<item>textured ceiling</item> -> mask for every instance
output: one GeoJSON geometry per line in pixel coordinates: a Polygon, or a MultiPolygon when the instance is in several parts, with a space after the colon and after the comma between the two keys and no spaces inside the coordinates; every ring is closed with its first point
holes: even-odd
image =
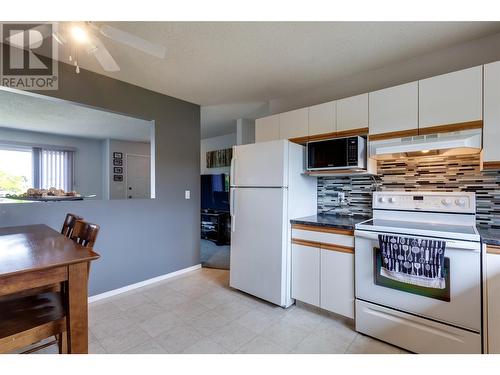
{"type": "Polygon", "coordinates": [[[4,127],[25,130],[80,137],[104,139],[109,138],[122,140],[150,142],[150,136],[151,122],[130,117],[85,107],[60,100],[46,99],[35,96],[15,93],[0,89],[0,127],[4,127]]]}
{"type": "MultiPolygon", "coordinates": [[[[376,68],[488,35],[500,31],[500,23],[495,22],[229,22],[110,22],[109,24],[166,47],[167,53],[164,61],[102,37],[103,41],[120,66],[122,71],[112,73],[104,72],[93,57],[82,51],[79,55],[81,66],[92,71],[175,97],[202,105],[266,102],[272,99],[293,95],[297,91],[304,91],[347,76],[376,68]]],[[[61,49],[60,60],[66,59],[69,53],[61,49]]]]}

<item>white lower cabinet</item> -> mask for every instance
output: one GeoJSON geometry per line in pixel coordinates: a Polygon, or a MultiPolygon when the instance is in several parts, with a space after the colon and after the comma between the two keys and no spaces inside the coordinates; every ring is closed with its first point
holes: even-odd
{"type": "Polygon", "coordinates": [[[320,302],[320,249],[316,247],[300,245],[293,243],[292,246],[292,298],[296,299],[315,306],[319,306],[320,302]]]}
{"type": "Polygon", "coordinates": [[[488,339],[488,352],[494,354],[500,354],[500,248],[488,246],[487,250],[486,259],[487,287],[487,315],[488,325],[487,329],[488,339]]]}
{"type": "Polygon", "coordinates": [[[312,229],[308,230],[301,225],[300,229],[292,227],[292,298],[350,318],[354,318],[354,237],[335,230],[330,232],[323,230],[318,231],[312,229]]]}
{"type": "Polygon", "coordinates": [[[321,264],[320,281],[320,307],[325,309],[350,318],[354,318],[354,254],[330,250],[321,249],[320,264],[321,264]]]}

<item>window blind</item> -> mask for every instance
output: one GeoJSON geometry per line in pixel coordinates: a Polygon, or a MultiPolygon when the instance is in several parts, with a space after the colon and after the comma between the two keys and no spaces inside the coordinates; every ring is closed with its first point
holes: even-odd
{"type": "Polygon", "coordinates": [[[40,189],[48,189],[52,187],[69,191],[73,191],[74,171],[74,151],[60,150],[56,149],[34,148],[33,150],[34,164],[34,186],[40,189]]]}

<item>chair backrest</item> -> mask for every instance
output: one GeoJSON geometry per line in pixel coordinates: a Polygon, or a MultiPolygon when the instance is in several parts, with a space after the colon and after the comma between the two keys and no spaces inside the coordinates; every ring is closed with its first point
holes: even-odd
{"type": "Polygon", "coordinates": [[[99,225],[91,223],[81,220],[77,220],[74,227],[72,234],[70,238],[77,243],[85,247],[93,248],[95,242],[100,229],[99,225]]]}
{"type": "Polygon", "coordinates": [[[70,213],[68,213],[65,219],[60,233],[67,237],[71,238],[71,235],[73,231],[74,226],[77,220],[83,220],[83,217],[70,213]]]}

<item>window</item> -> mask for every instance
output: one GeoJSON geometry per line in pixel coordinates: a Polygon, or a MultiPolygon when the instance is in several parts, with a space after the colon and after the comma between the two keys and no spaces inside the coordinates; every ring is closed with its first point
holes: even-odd
{"type": "Polygon", "coordinates": [[[73,191],[74,171],[74,151],[39,147],[0,145],[0,197],[5,196],[7,194],[17,195],[22,193],[32,187],[40,189],[48,189],[53,187],[67,191],[73,191]]]}
{"type": "Polygon", "coordinates": [[[29,188],[33,186],[33,163],[32,150],[31,148],[0,146],[0,197],[10,194],[16,195],[24,192],[29,188]]]}

